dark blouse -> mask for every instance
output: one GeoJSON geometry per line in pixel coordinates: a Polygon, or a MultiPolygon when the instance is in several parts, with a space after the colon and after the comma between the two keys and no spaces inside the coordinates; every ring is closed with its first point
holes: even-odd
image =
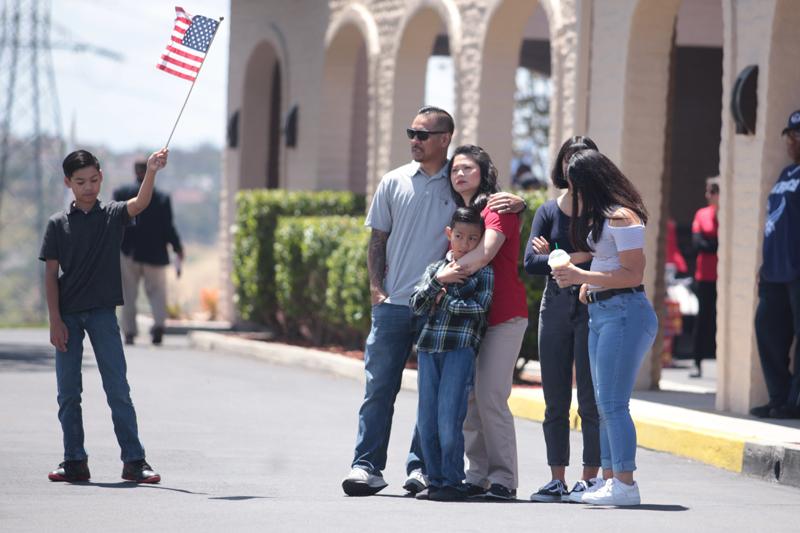
{"type": "MultiPolygon", "coordinates": [[[[531,227],[531,231],[526,246],[524,261],[525,270],[531,275],[549,275],[551,270],[547,263],[548,254],[535,254],[531,242],[534,237],[540,236],[545,238],[550,244],[551,251],[557,247],[571,254],[576,251],[570,241],[570,217],[563,213],[559,207],[556,200],[549,200],[539,207],[536,212],[531,227]]],[[[577,265],[583,269],[589,269],[591,261],[577,265]]]]}

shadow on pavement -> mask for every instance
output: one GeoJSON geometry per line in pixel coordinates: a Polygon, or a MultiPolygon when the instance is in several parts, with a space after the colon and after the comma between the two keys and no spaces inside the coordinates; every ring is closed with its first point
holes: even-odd
{"type": "Polygon", "coordinates": [[[644,504],[636,506],[587,506],[584,508],[591,510],[615,510],[617,509],[622,510],[645,511],[663,511],[667,512],[688,511],[689,508],[681,505],[659,504],[644,504]]]}
{"type": "Polygon", "coordinates": [[[256,499],[272,499],[272,497],[266,496],[227,496],[223,497],[209,497],[208,500],[217,500],[236,501],[240,501],[256,499]]]}
{"type": "Polygon", "coordinates": [[[0,371],[24,371],[28,372],[49,371],[53,371],[55,357],[53,348],[35,345],[15,344],[0,344],[0,371]]]}

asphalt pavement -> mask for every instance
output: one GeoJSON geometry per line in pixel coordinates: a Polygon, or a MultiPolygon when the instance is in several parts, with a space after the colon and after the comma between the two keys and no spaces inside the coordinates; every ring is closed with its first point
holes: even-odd
{"type": "MultiPolygon", "coordinates": [[[[416,408],[415,394],[404,390],[398,396],[386,475],[389,487],[373,498],[347,498],[339,485],[349,468],[363,386],[355,380],[319,372],[271,364],[246,356],[190,349],[184,336],[167,336],[164,347],[136,346],[127,350],[130,384],[148,460],[164,479],[160,485],[140,486],[120,480],[121,464],[108,410],[89,342],[84,357],[83,410],[92,479],[89,483],[69,484],[48,482],[47,473],[61,461],[61,433],[58,425],[53,357],[46,330],[0,330],[0,474],[0,531],[369,531],[681,531],[796,531],[800,507],[800,490],[751,478],[672,455],[640,449],[637,457],[643,505],[635,508],[597,508],[574,504],[537,504],[526,502],[528,495],[549,479],[541,424],[517,419],[520,478],[519,501],[511,503],[442,503],[414,500],[403,496],[404,462],[416,408]]],[[[573,432],[570,483],[580,471],[581,433],[573,432]]]]}

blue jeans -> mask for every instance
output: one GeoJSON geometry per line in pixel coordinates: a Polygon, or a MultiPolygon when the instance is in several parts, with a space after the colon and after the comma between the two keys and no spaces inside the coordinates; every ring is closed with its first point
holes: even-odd
{"type": "Polygon", "coordinates": [[[635,471],[636,432],[629,410],[629,403],[639,368],[657,333],[658,321],[652,306],[642,292],[617,295],[605,300],[589,304],[589,358],[598,411],[600,416],[601,467],[618,472],[635,471]]]}
{"type": "Polygon", "coordinates": [[[417,417],[420,439],[425,460],[426,470],[430,486],[437,487],[449,486],[460,487],[465,478],[464,461],[464,441],[463,426],[466,416],[468,396],[472,387],[475,368],[475,350],[468,347],[440,353],[418,352],[418,376],[419,400],[417,417]]]}
{"type": "MultiPolygon", "coordinates": [[[[395,400],[401,386],[402,373],[413,345],[416,341],[423,325],[422,318],[414,315],[408,306],[385,303],[372,307],[371,329],[366,342],[365,355],[366,390],[363,402],[359,411],[359,425],[352,467],[358,467],[375,474],[381,474],[385,468],[395,400]]],[[[407,474],[416,469],[424,469],[418,431],[416,425],[406,465],[407,474]]]]}
{"type": "Polygon", "coordinates": [[[84,447],[84,434],[81,405],[82,381],[81,368],[84,336],[87,332],[93,348],[109,406],[111,410],[115,434],[121,450],[122,462],[131,462],[145,458],[145,452],[139,440],[136,416],[126,376],[127,368],[114,308],[98,308],[89,311],[62,315],[62,319],[68,330],[67,350],[63,352],[56,350],[56,372],[58,392],[57,398],[59,407],[58,416],[63,430],[64,460],[84,460],[88,457],[84,447]]]}

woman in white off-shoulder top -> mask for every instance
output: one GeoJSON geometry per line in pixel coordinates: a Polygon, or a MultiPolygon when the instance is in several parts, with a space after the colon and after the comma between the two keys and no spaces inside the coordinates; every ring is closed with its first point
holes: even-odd
{"type": "Polygon", "coordinates": [[[629,411],[629,402],[639,368],[656,335],[658,324],[654,310],[644,293],[642,282],[645,263],[644,247],[647,211],[636,188],[608,158],[596,151],[577,152],[570,160],[567,179],[573,194],[573,213],[579,213],[571,219],[571,239],[576,250],[592,252],[591,270],[583,270],[571,264],[552,272],[559,286],[581,284],[580,300],[589,305],[589,358],[600,421],[601,463],[606,481],[603,487],[582,497],[582,503],[606,505],[638,505],[640,501],[639,487],[634,480],[636,445],[636,432],[629,411]]]}

